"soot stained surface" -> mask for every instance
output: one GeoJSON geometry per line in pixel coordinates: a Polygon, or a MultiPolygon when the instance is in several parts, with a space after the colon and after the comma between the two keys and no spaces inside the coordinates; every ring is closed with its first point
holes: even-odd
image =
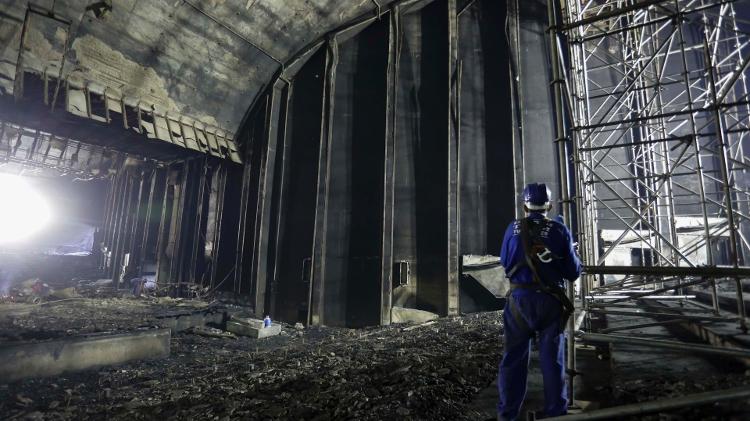
{"type": "Polygon", "coordinates": [[[57,378],[30,380],[0,386],[0,414],[7,418],[60,419],[329,419],[474,419],[466,411],[467,405],[478,391],[488,385],[495,376],[500,349],[500,312],[438,320],[436,324],[410,328],[395,326],[358,330],[331,328],[311,328],[299,331],[285,326],[282,335],[264,340],[211,338],[190,334],[179,334],[172,337],[172,353],[167,359],[141,362],[66,375],[57,378]]]}

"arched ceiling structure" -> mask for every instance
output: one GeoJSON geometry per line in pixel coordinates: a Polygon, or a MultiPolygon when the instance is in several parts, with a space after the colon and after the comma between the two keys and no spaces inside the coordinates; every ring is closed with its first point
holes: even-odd
{"type": "Polygon", "coordinates": [[[62,72],[62,80],[88,84],[94,91],[107,89],[110,95],[128,102],[144,105],[187,121],[195,121],[232,133],[236,131],[253,100],[284,62],[307,45],[334,29],[361,15],[377,12],[392,1],[386,0],[116,0],[109,1],[93,0],[0,0],[0,96],[11,96],[17,91],[16,74],[18,69],[56,76],[62,72]],[[24,47],[19,55],[22,38],[24,47]]]}

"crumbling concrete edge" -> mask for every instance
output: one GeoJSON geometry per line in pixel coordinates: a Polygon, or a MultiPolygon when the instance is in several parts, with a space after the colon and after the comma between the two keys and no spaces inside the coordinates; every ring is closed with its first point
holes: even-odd
{"type": "Polygon", "coordinates": [[[35,377],[45,377],[97,367],[120,364],[136,360],[162,358],[170,355],[170,345],[171,333],[170,329],[151,329],[123,334],[89,336],[43,342],[0,345],[0,383],[35,377]]]}

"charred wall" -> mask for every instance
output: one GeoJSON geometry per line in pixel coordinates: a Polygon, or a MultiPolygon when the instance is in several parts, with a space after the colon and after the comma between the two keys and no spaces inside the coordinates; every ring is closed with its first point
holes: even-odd
{"type": "Polygon", "coordinates": [[[325,264],[325,323],[353,326],[374,325],[379,324],[379,294],[381,277],[380,268],[382,253],[383,181],[385,130],[385,109],[387,90],[388,20],[381,20],[370,25],[357,35],[340,43],[334,84],[329,173],[329,182],[325,264]]]}
{"type": "Polygon", "coordinates": [[[458,313],[460,260],[462,254],[498,254],[503,228],[515,216],[513,139],[507,43],[504,36],[505,2],[436,0],[416,2],[397,2],[378,17],[365,17],[311,45],[279,73],[256,103],[240,134],[246,142],[238,257],[242,270],[237,279],[253,297],[258,315],[270,312],[275,318],[317,324],[359,326],[389,323],[391,306],[418,308],[445,315],[458,313]]]}
{"type": "Polygon", "coordinates": [[[512,114],[510,108],[510,78],[508,62],[509,52],[504,30],[506,7],[504,2],[478,1],[464,11],[459,18],[459,57],[461,63],[460,118],[460,163],[461,197],[460,204],[461,254],[498,255],[505,228],[515,217],[513,196],[509,192],[514,192],[512,114]]]}
{"type": "Polygon", "coordinates": [[[164,164],[118,165],[104,202],[104,218],[100,244],[101,266],[119,287],[128,289],[130,279],[155,273],[158,286],[176,296],[194,296],[207,289],[214,291],[225,290],[233,291],[232,284],[224,281],[234,272],[234,252],[236,248],[236,225],[239,218],[234,209],[239,207],[238,192],[242,189],[230,180],[241,180],[241,167],[207,157],[164,164]]]}
{"type": "Polygon", "coordinates": [[[286,320],[308,322],[314,231],[318,200],[317,193],[318,175],[320,171],[322,118],[324,85],[327,57],[325,49],[320,49],[295,76],[289,103],[287,130],[281,153],[276,155],[282,157],[281,184],[276,199],[279,203],[279,218],[277,236],[275,274],[271,282],[271,308],[273,313],[286,320]]]}

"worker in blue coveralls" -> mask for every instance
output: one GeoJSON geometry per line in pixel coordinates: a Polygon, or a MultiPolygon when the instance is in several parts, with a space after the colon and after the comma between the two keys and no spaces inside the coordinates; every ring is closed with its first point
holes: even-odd
{"type": "Polygon", "coordinates": [[[573,308],[563,288],[564,281],[574,282],[578,277],[582,268],[570,232],[561,222],[546,218],[550,207],[551,192],[543,182],[526,185],[524,192],[524,209],[527,217],[515,221],[506,229],[501,252],[501,262],[510,281],[510,290],[503,315],[504,323],[504,354],[499,368],[498,385],[499,391],[498,420],[517,420],[526,393],[528,367],[531,339],[538,333],[540,363],[544,380],[545,417],[567,414],[567,387],[565,379],[565,349],[564,328],[573,308]]]}

